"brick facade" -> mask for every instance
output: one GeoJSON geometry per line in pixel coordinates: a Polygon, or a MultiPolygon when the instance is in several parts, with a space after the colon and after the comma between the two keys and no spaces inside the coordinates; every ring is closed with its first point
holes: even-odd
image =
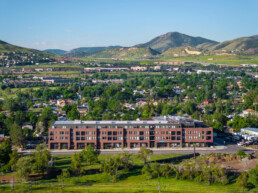
{"type": "Polygon", "coordinates": [[[118,148],[139,148],[143,146],[154,148],[191,147],[194,143],[197,146],[207,146],[213,142],[213,129],[206,126],[201,122],[195,122],[175,123],[168,121],[55,121],[49,129],[48,148],[51,149],[84,149],[87,145],[91,145],[95,148],[99,149],[118,148]]]}

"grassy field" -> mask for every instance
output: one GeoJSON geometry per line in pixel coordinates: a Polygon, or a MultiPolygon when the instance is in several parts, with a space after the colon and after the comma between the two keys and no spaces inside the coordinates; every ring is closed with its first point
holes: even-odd
{"type": "Polygon", "coordinates": [[[199,63],[197,62],[203,63],[207,63],[221,65],[231,65],[250,64],[258,64],[258,55],[231,55],[227,56],[215,55],[210,55],[206,56],[202,55],[200,56],[196,56],[182,57],[178,57],[171,59],[164,59],[164,61],[189,61],[199,63]]]}
{"type": "MultiPolygon", "coordinates": [[[[33,192],[43,193],[54,192],[52,193],[61,192],[69,192],[74,193],[81,192],[100,193],[109,192],[124,193],[128,192],[132,193],[139,192],[154,193],[158,192],[158,183],[160,182],[161,193],[166,193],[170,192],[179,193],[199,193],[203,192],[212,193],[234,193],[243,192],[236,185],[235,183],[227,185],[213,184],[208,186],[203,183],[195,183],[194,181],[184,180],[177,180],[173,178],[165,178],[146,180],[141,173],[141,168],[143,165],[143,161],[138,158],[137,155],[132,155],[132,159],[135,169],[121,176],[118,182],[114,183],[110,182],[109,176],[96,172],[91,173],[87,171],[98,170],[100,166],[100,163],[90,166],[86,166],[84,162],[83,165],[87,174],[79,177],[70,177],[65,183],[63,189],[56,179],[34,181],[30,186],[30,183],[17,183],[15,186],[15,191],[12,191],[10,185],[0,185],[0,192],[33,192]]],[[[71,156],[55,156],[55,166],[66,170],[69,166],[71,161],[71,156]]],[[[177,154],[157,154],[150,157],[151,161],[159,160],[181,156],[177,154]]],[[[101,162],[111,155],[99,155],[99,161],[101,162]]],[[[257,192],[258,189],[253,189],[248,192],[257,192]]]]}

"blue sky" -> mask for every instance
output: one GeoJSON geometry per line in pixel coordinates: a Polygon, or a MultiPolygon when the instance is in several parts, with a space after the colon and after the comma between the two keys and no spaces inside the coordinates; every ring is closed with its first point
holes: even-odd
{"type": "Polygon", "coordinates": [[[136,44],[146,42],[159,35],[169,32],[176,31],[193,36],[199,36],[218,41],[230,40],[238,37],[249,36],[258,34],[258,0],[150,0],[0,0],[0,39],[9,43],[26,47],[39,49],[56,48],[68,50],[78,47],[87,46],[107,46],[111,45],[132,46],[136,44]]]}

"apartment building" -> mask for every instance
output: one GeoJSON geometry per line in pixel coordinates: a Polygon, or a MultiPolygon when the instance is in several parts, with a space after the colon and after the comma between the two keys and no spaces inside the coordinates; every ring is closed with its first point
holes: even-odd
{"type": "Polygon", "coordinates": [[[202,122],[175,116],[169,116],[165,117],[158,117],[150,121],[139,121],[141,120],[133,121],[54,121],[49,129],[48,148],[51,149],[84,149],[88,144],[98,149],[121,148],[139,148],[143,146],[151,148],[162,148],[185,147],[190,147],[194,144],[199,147],[203,147],[208,146],[213,143],[213,129],[208,127],[202,122]]]}

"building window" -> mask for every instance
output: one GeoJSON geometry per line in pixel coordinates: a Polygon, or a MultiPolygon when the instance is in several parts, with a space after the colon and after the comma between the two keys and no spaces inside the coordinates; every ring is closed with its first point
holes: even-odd
{"type": "Polygon", "coordinates": [[[80,132],[78,131],[76,131],[76,135],[80,135],[80,132]]]}
{"type": "Polygon", "coordinates": [[[179,136],[177,136],[177,140],[181,140],[181,137],[179,136]]]}
{"type": "Polygon", "coordinates": [[[172,135],[175,135],[175,131],[172,131],[172,135]]]}
{"type": "Polygon", "coordinates": [[[179,131],[177,131],[177,135],[181,135],[181,132],[179,131]]]}
{"type": "Polygon", "coordinates": [[[83,131],[82,130],[81,135],[85,135],[85,132],[83,131]]]}
{"type": "Polygon", "coordinates": [[[211,134],[211,131],[207,131],[206,133],[207,135],[211,134]]]}
{"type": "Polygon", "coordinates": [[[85,137],[81,137],[81,140],[85,140],[85,137]]]}
{"type": "Polygon", "coordinates": [[[76,140],[80,140],[80,137],[76,137],[76,140]]]}
{"type": "Polygon", "coordinates": [[[66,128],[66,126],[61,127],[64,128],[66,128]]]}
{"type": "Polygon", "coordinates": [[[174,135],[172,138],[171,136],[171,140],[175,140],[175,139],[174,135]]]}
{"type": "Polygon", "coordinates": [[[206,139],[207,140],[211,140],[211,136],[207,136],[206,139]]]}

